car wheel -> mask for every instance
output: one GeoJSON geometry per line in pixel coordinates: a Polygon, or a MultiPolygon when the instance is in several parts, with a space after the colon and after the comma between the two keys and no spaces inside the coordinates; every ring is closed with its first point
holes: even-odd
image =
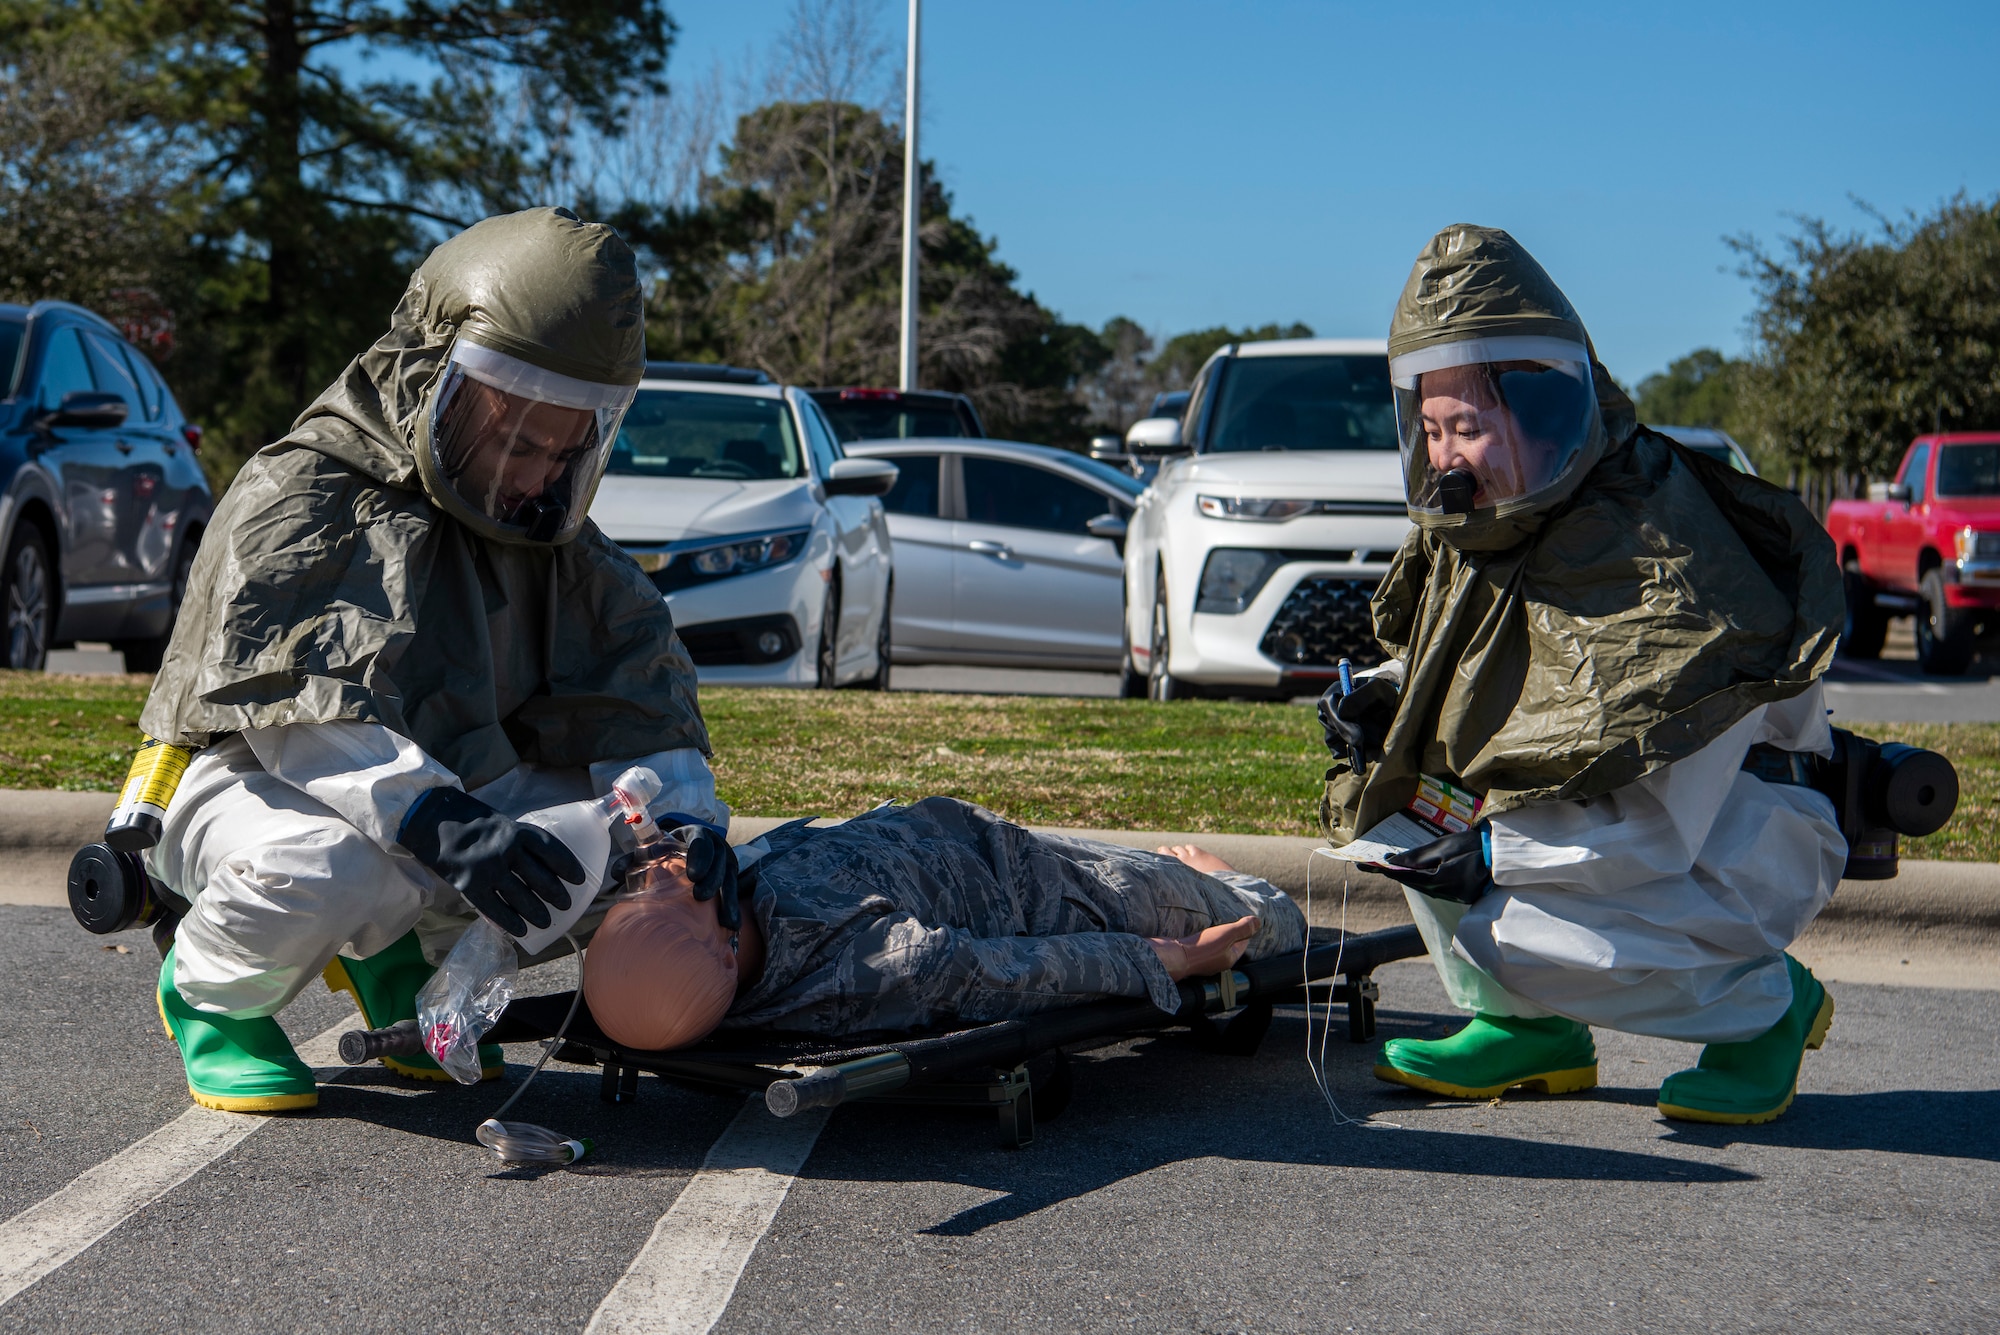
{"type": "Polygon", "coordinates": [[[874,674],[856,683],[859,688],[867,690],[886,691],[890,690],[892,626],[893,579],[885,587],[882,613],[876,641],[877,670],[874,674]]]}
{"type": "Polygon", "coordinates": [[[1842,656],[1852,659],[1871,660],[1879,657],[1885,641],[1889,619],[1888,613],[1875,605],[1873,588],[1858,569],[1849,568],[1842,572],[1846,609],[1839,649],[1842,656]]]}
{"type": "Polygon", "coordinates": [[[1932,675],[1959,675],[1970,665],[1974,646],[1972,621],[1965,612],[1950,607],[1946,599],[1942,569],[1934,568],[1923,576],[1920,586],[1921,607],[1916,618],[1916,646],[1919,665],[1924,673],[1932,675]]]}
{"type": "Polygon", "coordinates": [[[40,672],[45,666],[54,623],[54,591],[47,545],[39,530],[30,523],[20,524],[6,554],[0,581],[5,586],[0,601],[5,606],[6,668],[40,672]]]}
{"type": "Polygon", "coordinates": [[[1147,680],[1147,697],[1156,701],[1171,701],[1189,698],[1192,693],[1189,684],[1174,677],[1168,670],[1171,642],[1166,585],[1163,571],[1157,579],[1151,622],[1149,673],[1147,680]]]}
{"type": "Polygon", "coordinates": [[[829,583],[822,619],[816,654],[816,689],[829,690],[837,687],[837,673],[838,625],[840,609],[839,585],[837,577],[829,583]]]}
{"type": "Polygon", "coordinates": [[[176,560],[170,595],[170,614],[166,628],[160,635],[143,639],[114,641],[111,646],[123,653],[127,672],[156,673],[162,665],[187,589],[198,546],[198,541],[184,543],[176,560]]]}

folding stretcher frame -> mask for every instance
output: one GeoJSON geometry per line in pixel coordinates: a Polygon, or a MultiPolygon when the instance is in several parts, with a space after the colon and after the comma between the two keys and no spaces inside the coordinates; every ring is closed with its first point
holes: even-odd
{"type": "MultiPolygon", "coordinates": [[[[1032,1141],[1038,1095],[1043,1116],[1054,1117],[1069,1097],[1066,1051],[1174,1027],[1186,1027],[1204,1050],[1237,1055],[1254,1054],[1270,1024],[1274,1006],[1308,1000],[1308,983],[1331,985],[1321,999],[1344,1003],[1350,1040],[1362,1042],[1375,1034],[1376,968],[1425,953],[1415,926],[1342,937],[1334,929],[1312,928],[1306,950],[1245,963],[1223,975],[1180,983],[1181,1006],[1170,1014],[1144,999],[1112,998],[1020,1019],[895,1035],[863,1035],[834,1040],[762,1030],[725,1030],[695,1045],[655,1053],[624,1048],[603,1034],[580,1005],[555,1059],[602,1068],[601,1095],[609,1103],[635,1099],[639,1071],[649,1071],[672,1083],[709,1092],[762,1091],[768,1108],[779,1117],[859,1099],[941,1106],[990,1106],[997,1110],[1001,1144],[1014,1149],[1032,1141]]],[[[514,1000],[485,1039],[503,1044],[554,1039],[571,1008],[574,992],[514,1000]]],[[[340,1043],[341,1056],[351,1064],[423,1051],[414,1020],[381,1030],[349,1032],[340,1043]]]]}

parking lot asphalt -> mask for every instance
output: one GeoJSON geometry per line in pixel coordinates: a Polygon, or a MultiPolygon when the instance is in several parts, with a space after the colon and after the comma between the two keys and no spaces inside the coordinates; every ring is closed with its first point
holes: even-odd
{"type": "MultiPolygon", "coordinates": [[[[1835,985],[1838,1013],[1827,1048],[1808,1057],[1794,1111],[1767,1128],[1695,1127],[1661,1121],[1651,1103],[1659,1079],[1692,1058],[1687,1046],[1600,1033],[1603,1087],[1581,1098],[1439,1103],[1373,1081],[1369,1053],[1336,1031],[1325,1052],[1336,1116],[1308,1073],[1302,1013],[1282,1014],[1258,1056],[1215,1057],[1170,1034],[1076,1056],[1074,1102],[1023,1151],[998,1149],[990,1116],[860,1104],[835,1112],[726,1300],[716,1331],[941,1330],[1017,1331],[1970,1330],[2000,1327],[2000,1039],[2000,992],[1835,985]]],[[[412,1086],[372,1067],[325,1087],[318,1112],[272,1119],[0,1307],[0,1331],[583,1330],[742,1105],[645,1080],[635,1105],[599,1103],[595,1071],[552,1065],[512,1115],[595,1140],[595,1153],[569,1170],[505,1170],[471,1139],[534,1054],[511,1048],[508,1081],[472,1089],[412,1086]]],[[[0,1220],[11,1220],[187,1110],[178,1061],[152,1011],[156,956],[137,933],[124,955],[79,932],[59,908],[0,907],[0,1002],[14,1029],[0,1056],[0,1220]]],[[[1416,961],[1382,970],[1382,1037],[1447,1033],[1456,1023],[1428,966],[1416,961]]],[[[315,984],[283,1017],[301,1040],[341,1022],[348,1008],[315,984]]],[[[572,964],[539,970],[532,991],[568,986],[572,964]]],[[[12,1221],[0,1224],[0,1268],[20,1240],[12,1221]]],[[[642,1323],[629,1329],[705,1329],[705,1324],[642,1323]]]]}

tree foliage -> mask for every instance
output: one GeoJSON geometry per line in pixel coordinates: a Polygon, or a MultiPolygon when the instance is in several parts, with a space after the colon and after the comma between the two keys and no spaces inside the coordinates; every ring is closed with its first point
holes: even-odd
{"type": "MultiPolygon", "coordinates": [[[[904,171],[901,132],[878,112],[848,101],[819,100],[768,103],[742,116],[691,208],[630,209],[616,218],[662,264],[649,311],[649,342],[656,355],[756,366],[782,381],[826,385],[894,385],[899,373],[901,219],[904,171]]],[[[919,380],[924,386],[969,393],[995,433],[1064,444],[1081,443],[1083,411],[1075,386],[1103,362],[1106,352],[1090,330],[1065,323],[1018,288],[1018,274],[995,257],[996,244],[954,211],[951,197],[925,163],[919,211],[919,380]]]]}
{"type": "MultiPolygon", "coordinates": [[[[210,423],[223,467],[284,429],[306,400],[377,333],[425,243],[483,214],[534,202],[559,170],[571,120],[611,135],[632,92],[659,86],[673,30],[659,0],[0,0],[0,62],[15,70],[44,71],[71,49],[106,53],[116,66],[114,102],[100,109],[125,144],[177,146],[184,154],[170,192],[182,222],[184,244],[155,250],[135,280],[180,296],[179,322],[193,334],[171,368],[178,392],[210,423]]],[[[87,284],[67,283],[62,290],[88,300],[87,284]]]]}
{"type": "Polygon", "coordinates": [[[1930,431],[2000,428],[2000,200],[1979,203],[1960,195],[1926,216],[1894,221],[1879,216],[1873,235],[1840,234],[1822,220],[1808,219],[1772,253],[1750,238],[1733,241],[1758,296],[1752,322],[1757,352],[1740,377],[1741,412],[1755,434],[1805,475],[1838,479],[1842,492],[1893,469],[1911,438],[1930,431]]]}

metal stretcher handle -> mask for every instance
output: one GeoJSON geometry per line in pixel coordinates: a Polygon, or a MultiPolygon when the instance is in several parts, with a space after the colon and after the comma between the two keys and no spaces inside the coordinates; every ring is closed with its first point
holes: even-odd
{"type": "Polygon", "coordinates": [[[888,1092],[907,1084],[912,1073],[909,1060],[900,1052],[887,1052],[819,1069],[801,1077],[774,1081],[764,1092],[767,1109],[779,1118],[788,1118],[805,1109],[837,1106],[849,1097],[888,1092]]]}
{"type": "Polygon", "coordinates": [[[425,1052],[417,1021],[413,1018],[382,1029],[346,1031],[339,1040],[338,1051],[343,1063],[357,1065],[386,1056],[416,1056],[425,1052]]]}

